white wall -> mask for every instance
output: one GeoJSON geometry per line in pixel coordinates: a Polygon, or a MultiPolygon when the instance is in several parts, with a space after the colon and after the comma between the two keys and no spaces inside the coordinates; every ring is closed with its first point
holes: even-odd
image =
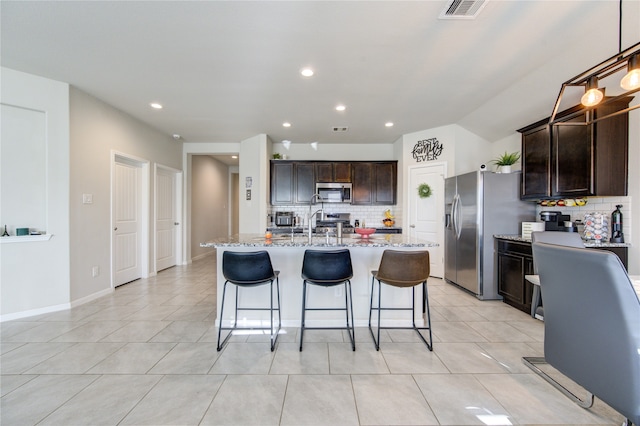
{"type": "MultiPolygon", "coordinates": [[[[0,294],[1,292],[0,313],[2,320],[19,317],[23,311],[33,314],[45,311],[53,306],[66,307],[70,299],[69,246],[69,129],[69,88],[67,84],[3,68],[1,70],[0,102],[5,105],[9,105],[41,112],[46,116],[45,130],[46,144],[46,187],[37,190],[43,190],[46,197],[46,231],[54,236],[49,241],[9,243],[4,242],[0,245],[1,273],[0,294]]],[[[2,144],[21,142],[3,140],[2,144]]],[[[28,159],[15,159],[17,164],[28,159]]]]}
{"type": "Polygon", "coordinates": [[[279,153],[287,156],[289,160],[310,161],[387,161],[395,158],[394,153],[394,144],[349,144],[345,143],[335,144],[327,144],[319,143],[317,151],[313,149],[310,144],[300,144],[292,143],[288,151],[279,141],[271,144],[271,153],[279,153]]]}

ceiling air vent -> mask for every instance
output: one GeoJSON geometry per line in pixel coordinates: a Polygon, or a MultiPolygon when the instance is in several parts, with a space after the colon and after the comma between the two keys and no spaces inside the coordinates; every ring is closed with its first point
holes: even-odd
{"type": "Polygon", "coordinates": [[[334,126],[336,127],[332,127],[332,131],[335,132],[346,132],[348,131],[348,127],[344,126],[334,126]]]}
{"type": "Polygon", "coordinates": [[[438,19],[475,19],[489,0],[451,0],[441,13],[438,19]]]}

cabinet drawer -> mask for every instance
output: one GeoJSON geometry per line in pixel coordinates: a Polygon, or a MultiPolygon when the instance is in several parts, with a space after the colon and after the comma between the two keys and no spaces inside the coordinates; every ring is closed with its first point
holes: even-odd
{"type": "Polygon", "coordinates": [[[532,248],[530,243],[509,241],[502,240],[498,240],[498,250],[500,253],[504,253],[508,252],[526,256],[528,257],[532,257],[532,248]]]}

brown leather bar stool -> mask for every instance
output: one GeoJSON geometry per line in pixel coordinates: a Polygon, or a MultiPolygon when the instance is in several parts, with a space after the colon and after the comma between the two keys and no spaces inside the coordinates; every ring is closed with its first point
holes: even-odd
{"type": "Polygon", "coordinates": [[[431,327],[429,306],[426,283],[430,273],[429,251],[411,251],[385,250],[383,254],[378,271],[372,271],[372,281],[369,320],[369,327],[376,349],[379,350],[380,342],[380,329],[412,329],[416,331],[429,350],[433,351],[433,345],[431,327]],[[381,292],[383,283],[395,287],[412,289],[412,307],[381,307],[381,292]],[[412,312],[412,327],[381,327],[381,314],[382,310],[408,310],[412,312]],[[420,284],[423,288],[423,314],[426,314],[427,327],[417,327],[415,321],[415,287],[420,284]],[[378,311],[377,326],[377,338],[372,329],[372,313],[374,309],[378,311]],[[375,281],[378,281],[378,300],[377,307],[373,307],[375,281]],[[419,330],[429,330],[428,342],[419,330]]]}
{"type": "Polygon", "coordinates": [[[348,330],[352,348],[355,352],[355,342],[351,284],[350,280],[353,276],[352,264],[349,249],[329,251],[319,250],[306,250],[304,254],[302,269],[303,289],[300,344],[300,351],[302,351],[304,333],[305,329],[326,330],[336,329],[343,330],[348,330]],[[335,307],[309,308],[306,303],[307,295],[307,284],[311,284],[323,287],[330,287],[344,284],[345,288],[345,307],[341,308],[335,307]],[[346,312],[346,327],[306,327],[305,322],[305,315],[306,311],[342,311],[346,312]],[[348,314],[351,313],[351,322],[348,314]]]}
{"type": "Polygon", "coordinates": [[[247,252],[240,252],[224,251],[223,256],[222,272],[226,280],[224,284],[223,289],[218,336],[217,351],[221,350],[235,330],[241,329],[258,330],[270,330],[271,351],[274,351],[281,325],[280,305],[279,272],[273,270],[270,257],[267,251],[247,252]],[[251,307],[243,308],[238,306],[239,289],[270,284],[270,307],[251,307]],[[270,311],[270,327],[238,327],[238,314],[240,310],[270,311]],[[222,325],[226,291],[228,282],[235,285],[235,313],[232,327],[226,327],[222,325]],[[273,285],[275,280],[276,286],[277,307],[274,307],[273,285]],[[274,329],[274,310],[278,315],[278,322],[277,329],[274,329]],[[221,343],[221,330],[229,330],[229,332],[221,343]]]}

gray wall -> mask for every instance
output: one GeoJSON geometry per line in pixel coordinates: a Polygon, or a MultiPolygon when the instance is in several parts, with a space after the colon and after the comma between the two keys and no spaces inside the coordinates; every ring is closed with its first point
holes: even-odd
{"type": "Polygon", "coordinates": [[[228,166],[208,155],[193,155],[191,165],[191,257],[194,259],[211,253],[212,249],[200,247],[200,243],[217,237],[223,237],[229,235],[229,197],[230,179],[228,166]]]}
{"type": "MultiPolygon", "coordinates": [[[[154,259],[153,221],[154,189],[153,163],[157,163],[177,169],[181,169],[182,144],[171,137],[156,130],[92,96],[72,87],[70,91],[70,158],[71,162],[70,197],[69,201],[71,225],[70,243],[71,255],[71,300],[79,299],[110,288],[111,236],[111,163],[113,151],[149,161],[151,165],[150,170],[149,243],[149,258],[154,259]],[[82,194],[93,194],[93,204],[82,204],[82,194]],[[92,266],[99,266],[101,272],[98,277],[92,278],[92,266]]],[[[151,259],[149,264],[151,269],[154,263],[151,259]]],[[[156,271],[149,270],[150,275],[156,271]]]]}

